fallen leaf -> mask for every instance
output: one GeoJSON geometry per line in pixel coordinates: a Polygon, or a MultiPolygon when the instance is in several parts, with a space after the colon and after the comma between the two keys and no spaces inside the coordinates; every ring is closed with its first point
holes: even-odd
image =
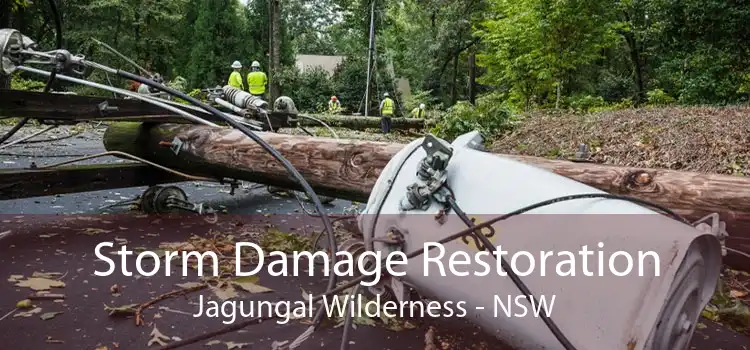
{"type": "Polygon", "coordinates": [[[238,349],[242,348],[247,345],[249,345],[249,343],[240,343],[228,342],[223,343],[227,346],[227,350],[238,349]]]}
{"type": "Polygon", "coordinates": [[[708,327],[704,324],[699,322],[699,323],[696,324],[696,328],[699,329],[704,329],[708,327]]]}
{"type": "Polygon", "coordinates": [[[40,314],[40,319],[45,320],[49,320],[54,318],[58,315],[64,313],[62,312],[49,312],[41,315],[40,314]]]}
{"type": "Polygon", "coordinates": [[[22,275],[10,275],[8,279],[8,282],[16,282],[24,278],[24,276],[22,275]]]}
{"type": "Polygon", "coordinates": [[[228,300],[239,296],[235,288],[229,283],[223,283],[222,285],[211,287],[212,292],[219,298],[222,300],[228,300]]]}
{"type": "Polygon", "coordinates": [[[32,307],[33,306],[31,300],[27,299],[26,299],[18,302],[17,301],[16,307],[22,309],[27,309],[32,307]]]}
{"type": "Polygon", "coordinates": [[[161,346],[166,346],[167,342],[170,338],[167,336],[163,334],[154,326],[153,330],[150,334],[151,338],[147,344],[148,347],[152,346],[155,343],[160,345],[161,346]]]}
{"type": "Polygon", "coordinates": [[[57,280],[53,280],[48,278],[41,278],[34,277],[24,280],[20,280],[15,286],[22,287],[26,287],[36,291],[47,290],[51,288],[60,288],[65,286],[65,283],[57,280]]]}
{"type": "Polygon", "coordinates": [[[733,290],[731,290],[730,293],[731,296],[735,298],[742,298],[748,295],[747,294],[747,293],[743,291],[733,290]]]}
{"type": "Polygon", "coordinates": [[[43,234],[38,236],[38,237],[43,238],[51,238],[56,236],[60,234],[54,233],[50,234],[43,234]]]}
{"type": "Polygon", "coordinates": [[[204,283],[196,282],[188,282],[184,283],[178,284],[175,285],[183,289],[189,289],[196,288],[200,286],[204,285],[204,283]]]}
{"type": "Polygon", "coordinates": [[[207,346],[211,346],[220,344],[222,343],[218,340],[213,340],[208,342],[204,345],[207,346]]]}
{"type": "Polygon", "coordinates": [[[17,313],[12,317],[29,317],[42,311],[42,309],[38,307],[29,311],[17,313]]]}
{"type": "Polygon", "coordinates": [[[115,293],[119,293],[119,289],[120,289],[118,285],[116,284],[115,284],[110,287],[110,293],[115,294],[115,293]]]}
{"type": "Polygon", "coordinates": [[[259,280],[259,276],[242,276],[244,277],[239,277],[232,280],[231,282],[235,285],[250,293],[262,293],[273,292],[273,290],[256,284],[259,280]]]}
{"type": "Polygon", "coordinates": [[[105,304],[104,309],[108,312],[110,316],[119,315],[130,315],[135,314],[137,308],[139,304],[132,304],[115,307],[110,307],[105,304]]]}
{"type": "Polygon", "coordinates": [[[94,349],[95,350],[109,350],[107,346],[100,346],[94,349]]]}
{"type": "Polygon", "coordinates": [[[112,230],[106,230],[98,228],[87,228],[82,232],[81,233],[85,235],[91,236],[103,233],[109,233],[114,231],[112,230]]]}

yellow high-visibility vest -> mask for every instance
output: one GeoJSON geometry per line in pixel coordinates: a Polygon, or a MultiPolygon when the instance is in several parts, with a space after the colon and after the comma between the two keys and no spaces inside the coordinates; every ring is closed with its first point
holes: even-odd
{"type": "Polygon", "coordinates": [[[255,72],[250,72],[247,76],[247,81],[250,93],[254,95],[259,95],[264,94],[266,89],[266,85],[268,81],[266,74],[263,72],[257,71],[253,71],[255,72]]]}
{"type": "Polygon", "coordinates": [[[392,115],[393,113],[393,102],[394,101],[389,98],[384,98],[381,110],[381,115],[392,115]]]}
{"type": "Polygon", "coordinates": [[[413,109],[411,113],[414,118],[423,118],[424,116],[425,111],[424,110],[419,108],[420,107],[417,107],[413,109]]]}
{"type": "Polygon", "coordinates": [[[242,82],[242,78],[240,73],[238,71],[234,71],[230,74],[227,85],[237,88],[241,90],[244,90],[242,82]]]}

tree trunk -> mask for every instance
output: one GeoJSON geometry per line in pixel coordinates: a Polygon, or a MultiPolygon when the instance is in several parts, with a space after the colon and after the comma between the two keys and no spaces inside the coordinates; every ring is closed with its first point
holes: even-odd
{"type": "Polygon", "coordinates": [[[457,90],[458,68],[458,64],[460,53],[454,57],[453,74],[452,73],[451,95],[451,106],[456,104],[457,100],[457,90]]]}
{"type": "Polygon", "coordinates": [[[476,51],[472,48],[469,54],[469,60],[468,67],[469,71],[468,84],[468,97],[471,104],[476,104],[476,51]]]}
{"type": "MultiPolygon", "coordinates": [[[[641,169],[512,155],[502,156],[533,165],[611,193],[634,196],[679,210],[694,220],[710,212],[732,213],[726,219],[750,220],[750,178],[659,169],[641,169]]],[[[159,124],[148,126],[137,123],[116,123],[109,127],[104,136],[106,149],[128,152],[188,171],[211,171],[225,167],[232,170],[225,177],[245,175],[286,178],[284,169],[279,165],[256,144],[237,130],[182,124],[159,124]],[[185,143],[177,158],[168,147],[158,146],[161,141],[170,142],[177,136],[185,143]],[[188,159],[209,164],[208,170],[193,167],[188,159]]],[[[313,186],[339,188],[355,193],[360,200],[367,197],[380,172],[390,158],[405,145],[401,144],[353,140],[341,140],[269,133],[262,134],[264,139],[275,147],[306,175],[313,186]]]]}
{"type": "MultiPolygon", "coordinates": [[[[632,32],[622,32],[621,34],[624,38],[628,46],[631,61],[633,70],[633,75],[635,92],[634,97],[634,106],[639,107],[645,99],[644,83],[643,78],[643,66],[641,58],[641,52],[639,48],[639,44],[635,36],[632,32]]],[[[624,16],[627,22],[630,22],[630,15],[624,12],[624,16]]]]}
{"type": "MultiPolygon", "coordinates": [[[[376,129],[380,128],[380,117],[374,117],[351,116],[323,115],[316,115],[315,118],[319,119],[332,127],[340,127],[355,130],[376,129]]],[[[391,129],[422,129],[434,125],[434,121],[415,118],[392,118],[391,129]]],[[[303,126],[323,126],[319,123],[308,119],[298,118],[299,124],[303,126]]]]}
{"type": "MultiPolygon", "coordinates": [[[[0,28],[10,28],[11,4],[11,0],[0,0],[0,28]]],[[[10,76],[4,75],[0,75],[0,89],[10,89],[10,76]]]]}
{"type": "Polygon", "coordinates": [[[276,76],[280,69],[280,61],[281,41],[280,24],[281,2],[278,0],[269,0],[271,8],[270,18],[271,24],[271,58],[270,56],[271,67],[269,71],[270,75],[269,81],[270,95],[270,101],[274,101],[279,95],[280,87],[276,78],[276,76]]]}
{"type": "MultiPolygon", "coordinates": [[[[730,247],[743,250],[740,239],[750,239],[750,178],[659,169],[645,169],[609,166],[590,163],[581,163],[524,156],[500,155],[508,158],[539,167],[610,193],[637,197],[672,209],[693,221],[716,211],[727,224],[727,231],[736,236],[727,242],[730,247]]],[[[258,145],[238,130],[179,124],[158,124],[116,123],[109,127],[103,138],[107,151],[123,151],[187,173],[218,178],[231,178],[299,190],[299,186],[290,179],[284,168],[258,145]],[[177,137],[183,143],[177,155],[167,146],[177,137]]],[[[392,156],[403,148],[403,144],[287,135],[272,133],[261,133],[262,138],[289,160],[302,174],[314,189],[324,195],[357,201],[366,202],[373,186],[392,156]]],[[[744,264],[747,268],[750,264],[745,260],[744,264]]]]}

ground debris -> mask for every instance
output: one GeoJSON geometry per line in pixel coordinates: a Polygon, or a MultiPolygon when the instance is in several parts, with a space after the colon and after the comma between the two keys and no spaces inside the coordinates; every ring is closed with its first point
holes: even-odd
{"type": "Polygon", "coordinates": [[[749,280],[739,281],[737,277],[743,273],[728,269],[724,272],[724,279],[720,281],[718,288],[711,301],[703,311],[701,315],[706,318],[715,322],[722,324],[739,333],[750,334],[750,308],[739,295],[745,295],[732,288],[745,288],[749,280]]]}
{"type": "Polygon", "coordinates": [[[147,344],[148,348],[155,344],[157,344],[161,346],[167,346],[167,341],[171,340],[169,339],[171,338],[163,334],[158,330],[156,326],[155,325],[152,331],[151,330],[150,337],[151,337],[147,344]]]}
{"type": "Polygon", "coordinates": [[[747,135],[750,118],[750,107],[735,106],[731,107],[684,107],[630,109],[581,115],[577,114],[553,112],[535,112],[526,116],[511,133],[500,138],[489,147],[492,152],[564,159],[573,158],[581,143],[587,145],[593,162],[622,166],[656,168],[735,175],[750,175],[750,140],[747,135]]]}
{"type": "Polygon", "coordinates": [[[31,310],[23,312],[20,312],[14,315],[13,317],[29,317],[39,313],[42,311],[42,308],[38,307],[31,310]]]}
{"type": "Polygon", "coordinates": [[[40,314],[40,319],[45,320],[49,320],[54,318],[58,315],[64,313],[62,312],[49,312],[41,315],[40,314]]]}
{"type": "Polygon", "coordinates": [[[109,313],[110,316],[127,315],[133,315],[136,313],[136,309],[140,304],[131,304],[115,307],[111,307],[104,304],[104,310],[109,313]]]}
{"type": "Polygon", "coordinates": [[[16,286],[21,287],[31,288],[32,290],[39,291],[49,290],[52,288],[60,288],[65,287],[65,283],[61,281],[47,278],[32,277],[24,280],[19,280],[16,284],[16,286]]]}

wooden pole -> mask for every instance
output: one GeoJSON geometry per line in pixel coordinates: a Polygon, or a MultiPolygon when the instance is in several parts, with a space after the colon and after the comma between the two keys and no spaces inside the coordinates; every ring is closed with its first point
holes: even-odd
{"type": "MultiPolygon", "coordinates": [[[[690,220],[696,220],[716,211],[727,224],[727,230],[738,237],[733,242],[745,243],[748,247],[734,245],[740,249],[750,250],[750,178],[659,169],[645,169],[609,166],[591,163],[581,163],[524,156],[502,155],[509,158],[539,167],[610,193],[633,196],[662,205],[678,212],[690,220]]],[[[288,176],[284,168],[253,141],[237,130],[179,124],[158,124],[119,123],[111,125],[103,137],[106,150],[127,152],[173,168],[197,175],[233,178],[295,189],[300,189],[288,176]],[[165,144],[177,138],[184,144],[177,155],[165,144]]],[[[302,173],[313,188],[325,195],[357,201],[365,202],[378,177],[393,155],[403,148],[404,144],[354,140],[342,140],[268,133],[261,133],[263,139],[278,150],[302,173]]],[[[750,261],[746,259],[743,265],[750,266],[750,261]]]]}

